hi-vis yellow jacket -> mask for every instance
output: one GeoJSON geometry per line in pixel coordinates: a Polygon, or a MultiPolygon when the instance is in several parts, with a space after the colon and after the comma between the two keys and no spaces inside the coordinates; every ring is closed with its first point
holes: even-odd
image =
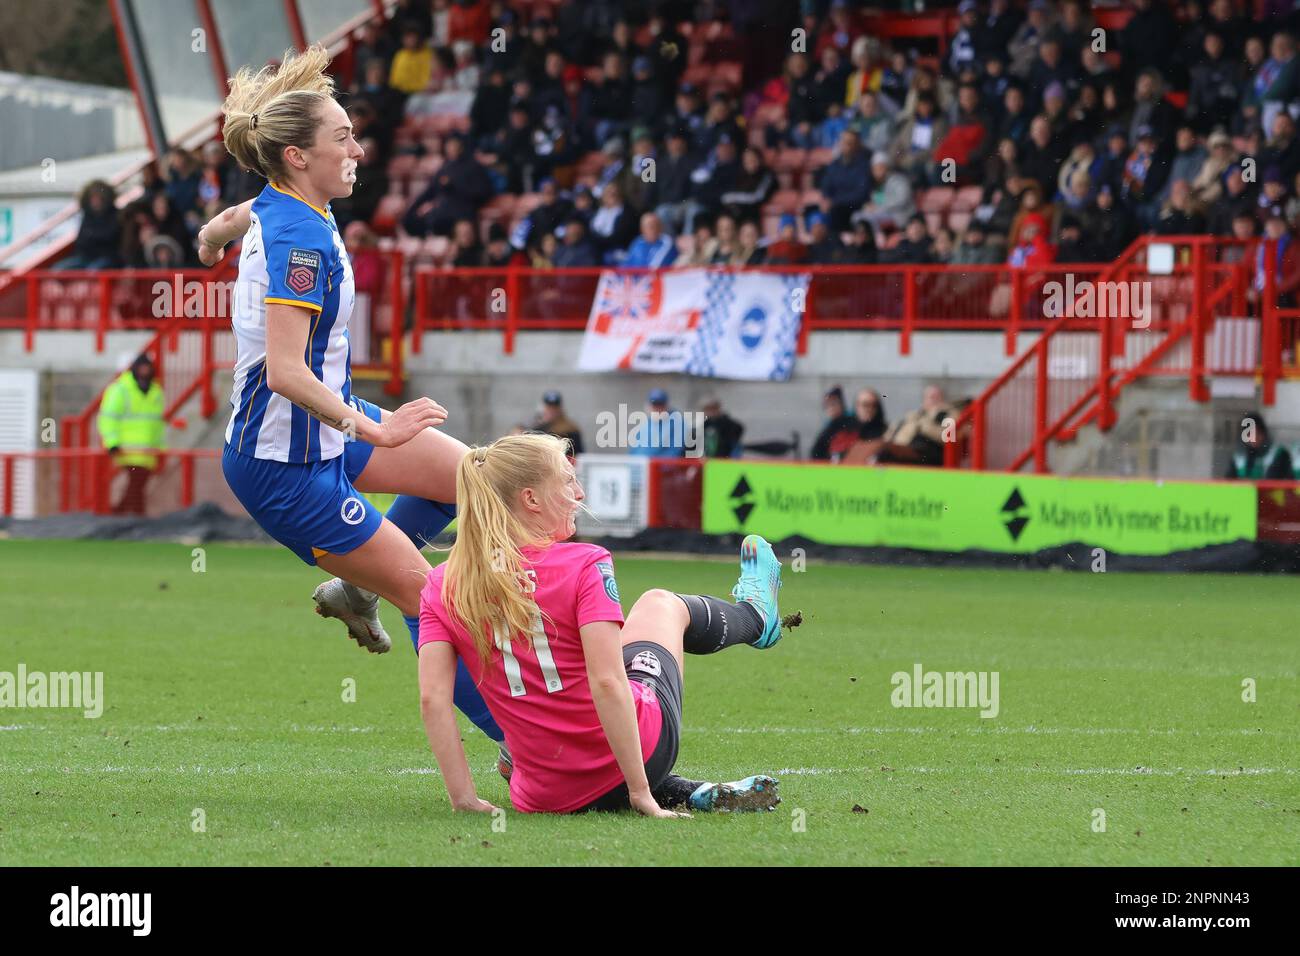
{"type": "Polygon", "coordinates": [[[97,425],[105,448],[121,448],[118,464],[125,466],[135,465],[152,469],[157,466],[157,459],[153,452],[165,448],[164,393],[158,382],[154,379],[147,392],[142,392],[129,369],[121,374],[105,391],[97,421],[97,425]]]}

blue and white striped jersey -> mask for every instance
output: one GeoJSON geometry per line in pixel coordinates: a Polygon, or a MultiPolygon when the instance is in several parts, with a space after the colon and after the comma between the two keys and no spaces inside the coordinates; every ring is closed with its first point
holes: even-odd
{"type": "Polygon", "coordinates": [[[252,205],[250,229],[244,237],[232,307],[232,323],[238,350],[231,398],[232,414],[224,438],[237,452],[254,458],[299,463],[332,459],[343,453],[344,435],[318,421],[284,398],[271,392],[266,383],[266,308],[271,302],[300,306],[312,313],[308,345],[303,358],[315,376],[346,402],[350,399],[350,350],[348,327],[356,296],[350,261],[332,214],[273,184],[268,184],[252,205]]]}

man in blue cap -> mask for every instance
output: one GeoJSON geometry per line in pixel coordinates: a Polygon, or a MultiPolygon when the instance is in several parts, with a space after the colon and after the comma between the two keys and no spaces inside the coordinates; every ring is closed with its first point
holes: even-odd
{"type": "Polygon", "coordinates": [[[811,241],[808,247],[808,256],[807,261],[811,264],[833,264],[837,261],[841,246],[836,236],[831,233],[826,215],[820,211],[814,211],[807,216],[807,225],[811,241]]]}
{"type": "Polygon", "coordinates": [[[653,388],[647,395],[647,421],[628,436],[630,454],[649,457],[676,458],[684,457],[686,444],[685,423],[681,412],[670,408],[668,394],[663,388],[653,388]]]}

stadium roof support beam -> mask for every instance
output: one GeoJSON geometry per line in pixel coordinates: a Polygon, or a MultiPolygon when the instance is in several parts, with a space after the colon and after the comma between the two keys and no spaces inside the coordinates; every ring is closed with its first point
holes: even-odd
{"type": "Polygon", "coordinates": [[[167,143],[161,116],[158,107],[153,80],[144,57],[139,34],[139,27],[130,4],[127,0],[111,0],[110,7],[128,79],[136,99],[150,147],[155,156],[160,156],[166,151],[167,143]]]}
{"type": "Polygon", "coordinates": [[[228,90],[228,82],[230,75],[228,71],[221,38],[209,0],[195,0],[195,5],[207,37],[207,48],[216,76],[218,90],[223,99],[228,90]]]}
{"type": "Polygon", "coordinates": [[[284,0],[286,19],[293,37],[295,46],[299,50],[305,50],[308,44],[299,9],[298,0],[284,0]]]}

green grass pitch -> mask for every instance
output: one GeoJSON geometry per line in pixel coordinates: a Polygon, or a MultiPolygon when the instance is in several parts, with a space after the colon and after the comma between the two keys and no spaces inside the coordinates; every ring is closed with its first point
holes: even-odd
{"type": "MultiPolygon", "coordinates": [[[[1295,580],[1283,578],[1052,573],[837,566],[811,561],[801,574],[786,570],[782,611],[802,610],[805,623],[769,652],[740,648],[687,661],[681,772],[724,780],[763,770],[780,776],[783,804],[771,813],[655,822],[624,814],[557,818],[508,813],[503,820],[451,813],[418,722],[414,662],[399,614],[386,608],[394,653],[367,656],[311,611],[310,592],[322,576],[277,547],[207,546],[200,574],[188,544],[0,541],[0,671],[103,671],[107,706],[97,720],[63,709],[0,709],[0,865],[691,864],[1122,864],[1255,865],[1300,863],[1300,704],[1295,580]],[[919,663],[927,670],[999,672],[1000,713],[986,720],[970,709],[894,708],[890,675],[919,663]],[[1256,702],[1242,701],[1245,678],[1256,681],[1256,702]],[[355,680],[356,702],[342,699],[347,678],[355,680]]],[[[736,577],[734,562],[615,556],[625,607],[650,586],[726,594],[736,577]]],[[[466,725],[466,745],[482,796],[501,806],[508,800],[488,741],[466,725]]]]}

